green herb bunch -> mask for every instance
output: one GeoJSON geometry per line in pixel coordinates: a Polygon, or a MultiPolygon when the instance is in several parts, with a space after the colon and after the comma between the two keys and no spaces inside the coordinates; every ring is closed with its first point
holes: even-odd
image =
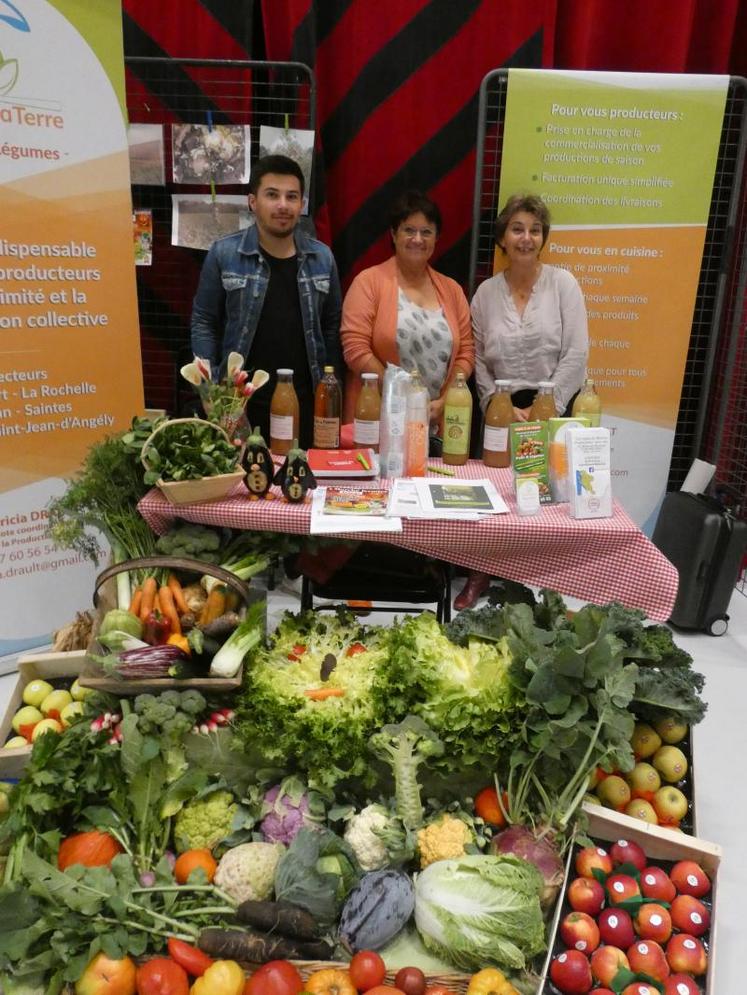
{"type": "Polygon", "coordinates": [[[142,455],[148,466],[144,479],[146,484],[151,485],[157,483],[159,479],[166,481],[192,480],[234,472],[237,468],[239,451],[213,423],[195,419],[183,421],[179,420],[164,425],[142,455]]]}

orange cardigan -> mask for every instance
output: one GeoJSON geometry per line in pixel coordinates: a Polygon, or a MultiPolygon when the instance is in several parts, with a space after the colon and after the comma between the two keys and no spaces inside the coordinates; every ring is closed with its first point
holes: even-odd
{"type": "MultiPolygon", "coordinates": [[[[396,339],[398,284],[395,257],[363,271],[352,282],[343,302],[341,329],[341,343],[347,368],[344,413],[344,423],[353,421],[356,398],[360,389],[360,374],[367,362],[373,356],[385,366],[388,362],[399,364],[399,356],[396,339]]],[[[474,364],[474,348],[469,307],[463,291],[455,281],[428,267],[428,271],[453,336],[453,346],[446,378],[442,390],[443,394],[451,380],[455,366],[470,377],[474,364]]]]}

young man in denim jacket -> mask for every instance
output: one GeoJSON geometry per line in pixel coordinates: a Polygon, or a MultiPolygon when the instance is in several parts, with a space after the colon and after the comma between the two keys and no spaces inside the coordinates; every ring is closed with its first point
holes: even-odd
{"type": "Polygon", "coordinates": [[[278,368],[291,368],[300,409],[300,444],[311,446],[314,390],[326,365],[333,365],[342,384],[342,360],[339,336],[341,309],[341,291],[335,262],[329,247],[303,233],[298,226],[304,195],[304,176],[298,164],[286,156],[272,155],[258,159],[251,172],[248,200],[256,221],[249,229],[215,240],[208,251],[193,304],[191,327],[191,344],[194,355],[207,359],[222,377],[229,352],[242,353],[246,370],[265,369],[270,375],[270,382],[252,397],[246,410],[250,425],[259,427],[269,443],[269,409],[278,368]]]}

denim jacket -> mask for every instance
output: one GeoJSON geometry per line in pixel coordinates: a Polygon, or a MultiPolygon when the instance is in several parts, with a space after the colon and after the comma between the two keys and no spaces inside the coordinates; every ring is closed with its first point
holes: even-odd
{"type": "MultiPolygon", "coordinates": [[[[193,305],[191,324],[191,344],[194,355],[207,359],[215,369],[220,363],[220,375],[224,375],[227,356],[232,350],[248,356],[260,316],[269,279],[269,267],[260,250],[257,227],[253,225],[244,231],[220,238],[212,243],[204,263],[193,305]]],[[[294,232],[298,266],[298,287],[309,366],[314,385],[321,379],[324,364],[334,365],[339,377],[343,369],[339,334],[341,313],[341,292],[336,264],[329,248],[296,228],[294,232]]],[[[278,366],[283,366],[283,357],[278,355],[278,366]]]]}

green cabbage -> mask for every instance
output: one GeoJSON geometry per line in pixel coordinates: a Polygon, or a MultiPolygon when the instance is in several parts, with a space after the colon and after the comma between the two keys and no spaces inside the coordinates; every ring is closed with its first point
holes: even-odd
{"type": "Polygon", "coordinates": [[[139,618],[129,611],[117,608],[118,609],[112,609],[105,614],[101,622],[98,632],[99,637],[104,636],[113,631],[122,632],[127,634],[137,639],[141,639],[143,631],[143,626],[139,618]]]}
{"type": "Polygon", "coordinates": [[[542,877],[535,867],[523,859],[511,856],[476,855],[433,862],[416,877],[415,923],[425,946],[439,957],[466,971],[477,971],[490,963],[504,969],[523,969],[534,956],[542,952],[546,946],[540,899],[543,886],[542,877]]]}

